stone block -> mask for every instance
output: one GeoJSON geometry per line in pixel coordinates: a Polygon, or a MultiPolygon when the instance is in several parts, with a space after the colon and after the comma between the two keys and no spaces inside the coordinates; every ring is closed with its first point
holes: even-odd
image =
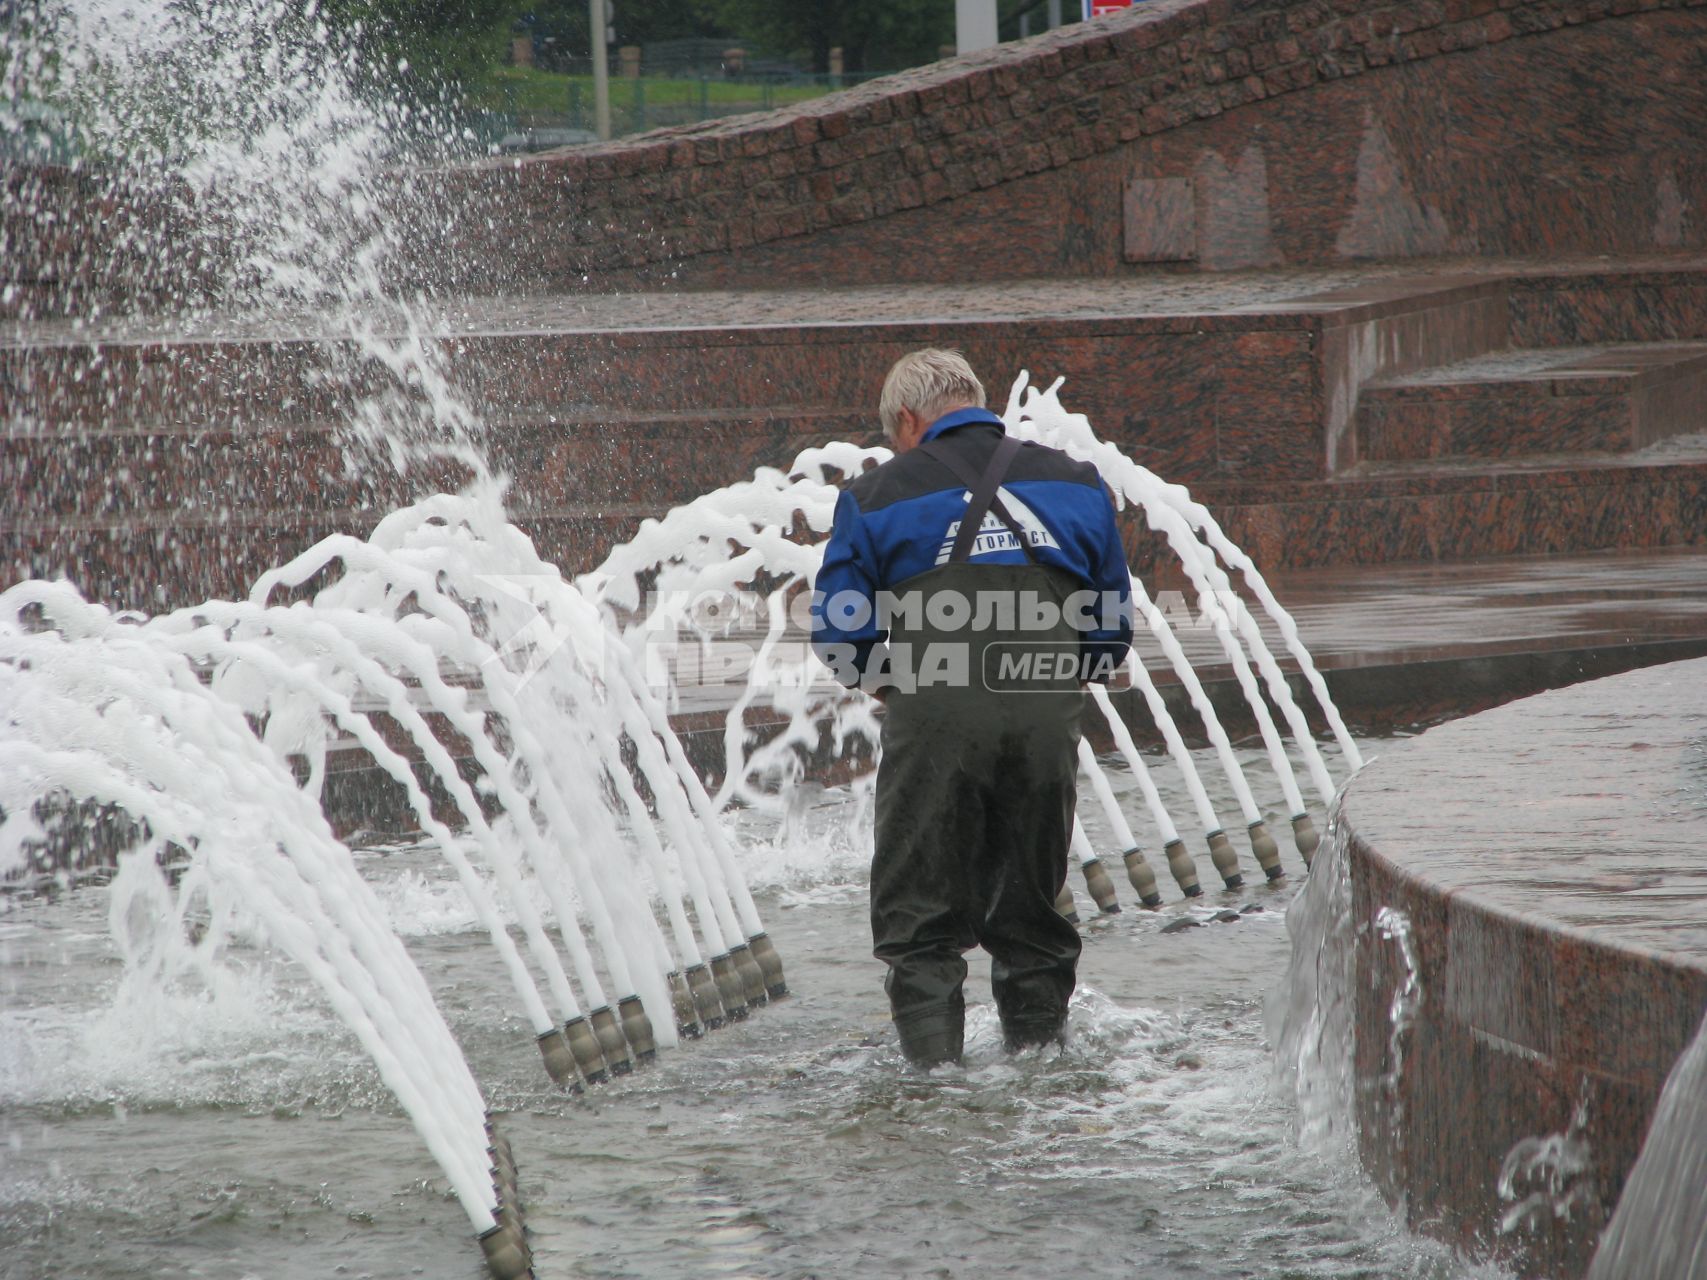
{"type": "Polygon", "coordinates": [[[1130,262],[1175,262],[1194,261],[1197,257],[1195,197],[1192,180],[1185,178],[1134,178],[1126,184],[1123,199],[1124,227],[1124,258],[1130,262]]]}

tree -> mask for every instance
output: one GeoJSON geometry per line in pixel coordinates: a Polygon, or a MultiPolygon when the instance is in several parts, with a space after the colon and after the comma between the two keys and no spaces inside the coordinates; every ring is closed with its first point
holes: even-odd
{"type": "Polygon", "coordinates": [[[779,55],[806,54],[814,71],[828,71],[830,48],[841,47],[846,71],[896,70],[936,60],[940,46],[954,41],[954,10],[952,0],[718,0],[717,13],[725,27],[779,55]]]}

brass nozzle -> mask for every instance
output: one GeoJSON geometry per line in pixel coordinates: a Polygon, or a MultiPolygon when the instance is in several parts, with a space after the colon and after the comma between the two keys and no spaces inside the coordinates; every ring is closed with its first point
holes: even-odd
{"type": "Polygon", "coordinates": [[[1199,882],[1194,862],[1183,841],[1177,837],[1165,844],[1163,851],[1170,871],[1186,898],[1202,896],[1202,888],[1199,882]]]}
{"type": "Polygon", "coordinates": [[[685,976],[696,1007],[701,1025],[707,1030],[715,1030],[724,1025],[724,1015],[717,985],[708,965],[703,963],[688,967],[685,976]]]}
{"type": "Polygon", "coordinates": [[[633,1051],[637,1064],[646,1066],[657,1059],[657,1047],[652,1026],[639,997],[633,994],[620,998],[618,1005],[621,1031],[633,1051]]]}
{"type": "Polygon", "coordinates": [[[742,984],[744,996],[749,1006],[756,1008],[769,1003],[763,974],[747,943],[736,943],[730,947],[730,956],[742,984]]]}
{"type": "Polygon", "coordinates": [[[598,1040],[585,1015],[577,1015],[566,1022],[563,1029],[570,1049],[583,1078],[590,1084],[601,1084],[607,1079],[607,1069],[603,1053],[598,1040]]]}
{"type": "Polygon", "coordinates": [[[765,980],[767,993],[771,1000],[781,999],[789,993],[780,956],[766,932],[758,932],[749,939],[750,948],[765,980]]]}
{"type": "Polygon", "coordinates": [[[1076,925],[1080,920],[1070,884],[1064,883],[1057,896],[1055,904],[1057,911],[1070,922],[1076,925]]]}
{"type": "Polygon", "coordinates": [[[673,970],[668,973],[666,978],[671,995],[673,1015],[676,1021],[678,1034],[685,1038],[699,1038],[703,1033],[692,994],[681,971],[673,970]]]}
{"type": "Polygon", "coordinates": [[[1119,913],[1120,907],[1113,882],[1101,858],[1095,857],[1082,863],[1082,868],[1089,892],[1103,914],[1119,913]]]}
{"type": "Polygon", "coordinates": [[[489,1272],[495,1280],[521,1280],[531,1274],[532,1256],[525,1240],[512,1230],[508,1223],[499,1222],[477,1236],[489,1272]]]}
{"type": "Polygon", "coordinates": [[[560,1030],[555,1027],[537,1036],[537,1041],[549,1076],[554,1083],[578,1087],[575,1061],[567,1041],[560,1030]]]}
{"type": "Polygon", "coordinates": [[[1155,873],[1138,847],[1134,846],[1122,854],[1130,883],[1140,897],[1141,904],[1148,908],[1158,907],[1162,901],[1155,873]]]}
{"type": "Polygon", "coordinates": [[[744,1020],[748,1014],[748,1008],[745,998],[743,983],[732,958],[727,952],[713,957],[710,962],[711,969],[726,1016],[733,1021],[744,1020]]]}
{"type": "Polygon", "coordinates": [[[1294,816],[1291,821],[1295,844],[1304,861],[1307,868],[1311,867],[1314,855],[1320,844],[1320,837],[1309,814],[1305,812],[1294,816]]]}
{"type": "Polygon", "coordinates": [[[1217,871],[1222,876],[1226,889],[1236,889],[1242,886],[1243,880],[1239,870],[1237,856],[1224,830],[1217,829],[1208,834],[1207,838],[1211,860],[1217,871]]]}
{"type": "Polygon", "coordinates": [[[1285,872],[1281,866],[1278,845],[1262,819],[1248,825],[1248,834],[1253,855],[1268,880],[1272,881],[1281,878],[1285,872]]]}
{"type": "Polygon", "coordinates": [[[609,1005],[601,1005],[587,1016],[611,1074],[617,1076],[628,1074],[633,1070],[633,1063],[628,1046],[615,1013],[609,1005]]]}

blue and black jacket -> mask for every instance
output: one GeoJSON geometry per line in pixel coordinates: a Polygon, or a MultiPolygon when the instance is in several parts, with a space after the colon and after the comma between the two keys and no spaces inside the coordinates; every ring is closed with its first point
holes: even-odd
{"type": "MultiPolygon", "coordinates": [[[[848,684],[848,664],[831,656],[854,653],[853,672],[863,673],[874,649],[889,638],[878,609],[881,594],[905,592],[908,582],[946,563],[970,495],[964,483],[944,464],[917,447],[855,478],[841,494],[811,604],[814,650],[848,684]],[[866,611],[826,606],[850,599],[851,592],[870,604],[866,611]]],[[[1131,582],[1112,503],[1096,468],[1043,445],[1025,443],[1014,456],[1000,491],[1004,505],[1028,537],[1032,564],[1065,572],[1095,594],[1100,605],[1080,639],[1089,670],[1111,672],[1124,659],[1132,638],[1131,582]]],[[[1006,432],[1001,419],[985,409],[956,410],[931,423],[921,443],[936,441],[981,474],[1006,432]]],[[[1029,560],[1016,538],[994,515],[985,519],[966,562],[972,565],[1025,565],[1029,560]]]]}

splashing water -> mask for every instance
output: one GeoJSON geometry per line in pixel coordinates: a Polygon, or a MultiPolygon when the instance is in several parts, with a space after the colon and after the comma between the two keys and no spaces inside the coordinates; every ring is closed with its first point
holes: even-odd
{"type": "MultiPolygon", "coordinates": [[[[122,300],[89,288],[72,329],[116,304],[260,326],[311,312],[328,335],[287,358],[312,404],[279,406],[264,378],[243,390],[237,414],[317,413],[339,424],[352,471],[373,463],[400,473],[451,461],[474,475],[474,486],[393,512],[367,540],[334,536],[262,576],[246,600],[212,601],[148,619],[110,614],[61,584],[23,583],[0,596],[0,878],[14,873],[98,803],[118,816],[109,928],[133,982],[161,989],[228,988],[243,942],[264,941],[302,966],[378,1066],[480,1230],[494,1221],[482,1096],[431,996],[320,807],[332,751],[351,742],[392,780],[450,868],[542,1047],[564,1026],[622,1008],[622,1024],[578,1065],[585,1076],[765,994],[755,954],[766,932],[724,826],[730,808],[775,819],[786,841],[811,800],[807,773],[838,766],[867,791],[880,737],[874,702],[831,683],[810,657],[801,622],[841,479],[889,455],[835,442],[650,521],[591,574],[569,583],[508,520],[482,450],[481,421],[457,388],[432,330],[427,295],[401,297],[385,283],[407,258],[456,251],[430,161],[468,149],[448,113],[402,104],[350,45],[331,40],[314,4],[251,0],[149,6],[94,0],[32,8],[29,31],[0,52],[9,101],[48,98],[73,110],[85,151],[82,179],[137,215],[114,227],[114,258],[126,264],[122,300]],[[724,704],[724,772],[709,794],[668,720],[694,693],[683,663],[744,654],[724,704]],[[677,977],[735,964],[748,962],[731,980],[684,994],[677,977]],[[763,710],[781,719],[762,735],[748,724],[763,710]]],[[[1139,467],[1021,373],[1007,402],[1008,430],[1095,463],[1122,504],[1136,503],[1176,552],[1256,719],[1280,801],[1295,819],[1307,811],[1292,758],[1262,695],[1272,697],[1315,792],[1327,800],[1334,783],[1258,623],[1230,582],[1235,568],[1301,669],[1349,765],[1360,758],[1290,620],[1252,565],[1187,493],[1139,467]]],[[[1201,718],[1242,820],[1255,831],[1264,810],[1167,618],[1133,579],[1149,631],[1201,718]]],[[[1224,826],[1183,737],[1141,661],[1132,671],[1206,838],[1224,826]]],[[[1180,847],[1179,827],[1110,697],[1093,698],[1134,776],[1161,846],[1180,847]]],[[[1136,854],[1138,842],[1093,754],[1082,765],[1109,829],[1136,854]]],[[[1,195],[0,254],[43,194],[28,182],[1,195]]],[[[110,417],[139,390],[106,367],[96,372],[110,417]]]]}

